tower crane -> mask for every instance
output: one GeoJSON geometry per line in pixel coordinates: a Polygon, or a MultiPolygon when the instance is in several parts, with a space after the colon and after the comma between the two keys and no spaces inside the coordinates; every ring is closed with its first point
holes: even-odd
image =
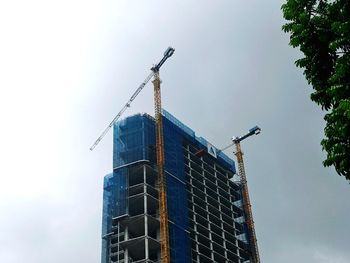
{"type": "Polygon", "coordinates": [[[260,263],[260,259],[259,255],[257,242],[254,224],[251,206],[249,195],[247,182],[244,165],[243,158],[243,154],[241,149],[240,142],[249,137],[253,135],[257,135],[262,131],[258,126],[254,126],[256,127],[251,128],[248,133],[242,136],[238,137],[233,137],[232,140],[236,148],[235,156],[237,157],[238,169],[242,190],[243,207],[246,217],[246,221],[249,232],[249,241],[251,248],[251,255],[250,262],[255,263],[260,263]]]}
{"type": "Polygon", "coordinates": [[[140,85],[128,101],[102,133],[90,148],[91,152],[95,148],[112,127],[114,123],[118,120],[145,86],[154,76],[153,84],[154,86],[154,104],[155,110],[156,132],[156,150],[158,171],[159,191],[160,228],[161,242],[161,263],[170,263],[170,247],[169,242],[168,219],[168,215],[166,197],[166,180],[164,172],[164,151],[163,128],[161,109],[161,94],[160,85],[161,81],[159,77],[159,70],[166,60],[173,55],[175,49],[169,46],[164,53],[164,55],[160,62],[151,68],[151,72],[147,77],[140,85]]]}
{"type": "Polygon", "coordinates": [[[161,251],[161,263],[170,263],[170,246],[169,241],[168,218],[167,204],[166,187],[166,180],[164,170],[164,166],[165,162],[164,157],[164,151],[163,128],[162,118],[161,111],[161,92],[160,85],[161,81],[159,77],[159,69],[166,59],[171,56],[174,52],[173,48],[169,47],[164,54],[165,55],[161,61],[154,67],[151,68],[154,73],[154,78],[153,82],[154,88],[154,103],[155,109],[156,131],[156,151],[158,171],[159,189],[159,200],[160,222],[161,251]]]}

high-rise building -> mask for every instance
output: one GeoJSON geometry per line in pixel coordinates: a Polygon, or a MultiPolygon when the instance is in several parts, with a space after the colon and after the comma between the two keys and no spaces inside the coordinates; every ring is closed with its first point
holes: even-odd
{"type": "MultiPolygon", "coordinates": [[[[233,180],[235,173],[235,162],[219,151],[202,137],[197,137],[195,132],[167,112],[163,110],[163,130],[165,153],[165,169],[170,249],[171,263],[184,263],[195,262],[208,263],[249,262],[250,250],[244,213],[242,209],[242,196],[239,184],[233,180]]],[[[155,144],[155,120],[147,114],[137,114],[114,124],[113,159],[113,172],[104,178],[102,241],[102,263],[119,262],[161,262],[160,257],[159,207],[158,200],[158,183],[155,144]]]]}

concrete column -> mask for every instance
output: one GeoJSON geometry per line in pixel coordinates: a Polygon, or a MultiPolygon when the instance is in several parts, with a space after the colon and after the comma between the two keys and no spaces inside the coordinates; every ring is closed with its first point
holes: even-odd
{"type": "MultiPolygon", "coordinates": [[[[128,249],[126,248],[124,252],[124,257],[125,263],[129,263],[128,254],[128,249]]],[[[128,228],[126,225],[124,232],[125,230],[124,239],[124,240],[128,240],[129,238],[128,232],[128,228]]]]}
{"type": "Polygon", "coordinates": [[[124,261],[125,263],[129,263],[128,254],[128,249],[125,249],[124,254],[124,261]]]}

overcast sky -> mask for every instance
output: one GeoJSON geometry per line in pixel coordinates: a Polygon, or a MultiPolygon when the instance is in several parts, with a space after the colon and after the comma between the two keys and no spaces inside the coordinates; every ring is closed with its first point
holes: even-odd
{"type": "MultiPolygon", "coordinates": [[[[112,133],[108,134],[92,153],[88,149],[138,86],[149,73],[149,68],[160,60],[165,49],[171,44],[177,51],[161,69],[163,107],[219,148],[229,145],[232,135],[241,135],[254,125],[262,127],[262,133],[242,143],[261,259],[265,262],[350,263],[350,184],[335,173],[334,168],[324,168],[321,163],[325,156],[319,143],[323,135],[323,112],[309,98],[311,92],[300,70],[294,66],[294,61],[302,55],[288,46],[288,36],[281,31],[283,21],[280,7],[283,1],[207,1],[142,1],[131,0],[97,1],[63,0],[59,1],[0,1],[0,105],[1,135],[0,160],[0,263],[71,263],[75,262],[94,263],[100,261],[100,243],[103,176],[112,170],[112,133]]],[[[138,112],[153,113],[153,89],[149,84],[135,101],[125,116],[138,112]]],[[[232,157],[231,149],[226,153],[232,157]]]]}

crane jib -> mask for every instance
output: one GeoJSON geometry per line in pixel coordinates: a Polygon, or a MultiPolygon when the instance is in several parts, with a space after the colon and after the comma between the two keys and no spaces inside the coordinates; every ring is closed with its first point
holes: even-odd
{"type": "Polygon", "coordinates": [[[154,72],[151,72],[147,78],[145,80],[134,93],[129,100],[115,117],[105,130],[103,132],[101,135],[90,148],[91,152],[103,138],[112,127],[113,125],[120,117],[130,105],[131,103],[136,97],[144,87],[154,74],[154,72]]]}
{"type": "Polygon", "coordinates": [[[162,59],[156,66],[151,68],[151,72],[147,77],[141,84],[133,94],[128,101],[107,127],[102,133],[100,136],[94,143],[90,148],[91,152],[94,149],[107,133],[112,127],[114,123],[118,120],[127,108],[130,107],[131,103],[137,96],[146,85],[159,69],[168,58],[174,54],[175,49],[171,47],[168,47],[166,51],[165,50],[164,55],[162,59]]]}

